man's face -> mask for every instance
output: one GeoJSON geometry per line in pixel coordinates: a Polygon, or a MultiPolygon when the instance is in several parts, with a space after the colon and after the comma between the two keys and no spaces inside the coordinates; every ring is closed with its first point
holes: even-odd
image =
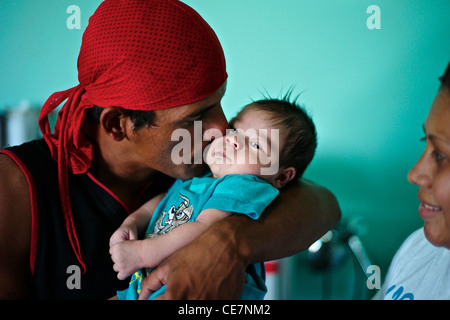
{"type": "Polygon", "coordinates": [[[194,157],[202,157],[203,151],[209,143],[210,136],[204,135],[205,131],[215,131],[225,135],[225,130],[229,127],[221,106],[221,100],[225,91],[225,85],[224,85],[213,94],[195,103],[174,108],[154,111],[154,125],[148,128],[146,127],[140,129],[135,132],[134,147],[134,151],[139,157],[141,164],[175,178],[189,179],[202,173],[206,168],[204,161],[195,164],[194,157]],[[187,163],[175,164],[171,158],[172,150],[180,141],[172,141],[172,133],[178,129],[183,129],[188,131],[190,135],[191,153],[190,158],[192,160],[187,163]],[[201,142],[194,143],[194,121],[201,121],[202,135],[203,138],[201,142]]]}

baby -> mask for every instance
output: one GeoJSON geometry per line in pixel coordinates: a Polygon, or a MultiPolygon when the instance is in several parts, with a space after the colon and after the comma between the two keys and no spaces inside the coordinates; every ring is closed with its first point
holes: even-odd
{"type": "MultiPolygon", "coordinates": [[[[212,224],[233,214],[244,214],[253,219],[258,219],[264,210],[277,196],[280,189],[291,181],[300,177],[313,158],[317,144],[316,131],[312,120],[296,102],[290,102],[289,97],[282,99],[267,99],[256,101],[244,107],[231,122],[232,130],[227,130],[227,135],[215,139],[208,147],[205,159],[211,171],[203,176],[185,181],[178,179],[165,195],[159,195],[146,203],[128,217],[110,239],[110,253],[120,280],[132,275],[129,288],[118,293],[119,299],[137,299],[140,295],[142,279],[165,259],[200,235],[212,224]],[[137,237],[145,231],[145,239],[139,241],[137,237]]],[[[249,265],[246,272],[246,282],[240,299],[263,299],[267,289],[264,282],[265,274],[263,263],[249,265]]],[[[165,286],[150,295],[150,300],[164,292],[165,286]]]]}

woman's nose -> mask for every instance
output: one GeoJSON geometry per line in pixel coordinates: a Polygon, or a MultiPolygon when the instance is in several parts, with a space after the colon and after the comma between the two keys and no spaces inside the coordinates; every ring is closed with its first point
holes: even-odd
{"type": "Polygon", "coordinates": [[[424,152],[412,169],[409,172],[407,178],[410,183],[425,188],[431,187],[432,183],[432,176],[431,172],[432,168],[431,169],[432,164],[427,157],[427,154],[424,152]]]}

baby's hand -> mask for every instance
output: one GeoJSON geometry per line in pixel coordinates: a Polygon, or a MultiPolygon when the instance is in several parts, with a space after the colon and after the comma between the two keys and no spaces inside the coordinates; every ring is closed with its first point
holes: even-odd
{"type": "Polygon", "coordinates": [[[135,225],[133,224],[122,224],[113,234],[110,239],[110,247],[120,242],[128,240],[136,240],[138,239],[137,234],[137,229],[135,225]]]}
{"type": "Polygon", "coordinates": [[[111,257],[114,263],[113,267],[114,271],[118,272],[118,279],[122,280],[133,274],[135,272],[143,267],[140,252],[142,241],[136,240],[138,241],[123,241],[116,244],[110,247],[110,251],[111,257]]]}

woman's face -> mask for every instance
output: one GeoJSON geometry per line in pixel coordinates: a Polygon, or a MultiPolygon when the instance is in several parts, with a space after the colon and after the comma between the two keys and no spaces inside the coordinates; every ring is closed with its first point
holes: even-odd
{"type": "Polygon", "coordinates": [[[439,91],[434,100],[424,125],[426,144],[425,150],[416,164],[411,170],[408,175],[408,179],[411,183],[419,186],[418,197],[421,203],[419,207],[419,212],[420,216],[424,221],[424,229],[427,239],[436,246],[443,246],[450,249],[450,94],[445,87],[439,91]]]}

